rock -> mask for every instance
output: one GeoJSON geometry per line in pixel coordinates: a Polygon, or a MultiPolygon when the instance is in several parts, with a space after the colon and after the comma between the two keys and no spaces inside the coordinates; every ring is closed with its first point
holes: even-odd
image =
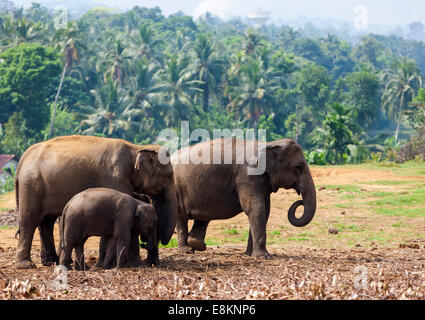
{"type": "Polygon", "coordinates": [[[329,234],[338,234],[339,233],[338,229],[334,228],[330,228],[328,231],[329,234]]]}
{"type": "Polygon", "coordinates": [[[343,211],[342,210],[341,215],[345,215],[345,213],[347,212],[343,211]]]}

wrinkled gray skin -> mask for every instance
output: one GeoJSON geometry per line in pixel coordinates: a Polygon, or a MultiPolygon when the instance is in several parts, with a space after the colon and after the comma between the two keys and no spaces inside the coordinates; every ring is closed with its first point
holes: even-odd
{"type": "Polygon", "coordinates": [[[147,241],[146,249],[151,250],[157,245],[156,225],[157,221],[156,210],[152,205],[139,201],[128,195],[115,190],[103,188],[92,188],[84,191],[74,196],[65,207],[60,222],[60,244],[62,249],[60,257],[60,264],[70,269],[72,250],[75,249],[75,270],[86,270],[84,259],[84,244],[90,236],[100,236],[108,238],[109,249],[103,267],[108,268],[110,261],[116,259],[118,268],[126,267],[131,238],[140,236],[142,241],[147,241]],[[109,255],[115,252],[115,257],[109,255]]]}
{"type": "MultiPolygon", "coordinates": [[[[75,195],[89,188],[103,187],[117,190],[130,195],[134,192],[147,194],[152,197],[158,216],[158,241],[167,245],[174,231],[176,220],[176,198],[173,177],[173,171],[171,165],[162,165],[158,160],[159,146],[140,146],[118,139],[112,139],[84,136],[71,136],[57,138],[34,145],[25,152],[18,165],[15,182],[17,208],[18,206],[19,240],[15,262],[17,268],[35,268],[30,258],[31,246],[35,229],[39,227],[41,244],[41,260],[43,265],[52,265],[59,262],[54,243],[53,230],[55,221],[61,214],[67,202],[75,195]]],[[[134,266],[141,265],[138,238],[133,236],[129,255],[130,263],[134,266]]],[[[148,252],[148,264],[157,264],[159,260],[157,247],[148,252]]]]}
{"type": "Polygon", "coordinates": [[[298,227],[306,226],[312,219],[316,210],[316,189],[309,168],[303,155],[301,147],[293,140],[287,139],[267,143],[266,148],[258,151],[258,144],[253,141],[241,141],[246,146],[254,144],[254,158],[247,161],[241,161],[236,150],[236,139],[222,139],[222,156],[225,150],[232,150],[233,158],[233,164],[213,164],[214,152],[219,160],[220,148],[213,149],[213,141],[198,144],[178,151],[172,155],[172,161],[178,202],[177,223],[178,245],[183,251],[192,250],[206,251],[206,246],[204,240],[208,224],[212,220],[231,218],[244,211],[247,215],[250,223],[249,236],[246,253],[255,257],[269,257],[266,248],[266,226],[270,211],[270,194],[277,192],[280,188],[293,189],[302,195],[302,199],[294,203],[288,211],[288,218],[291,224],[298,227]],[[190,152],[200,156],[206,144],[210,144],[210,164],[182,164],[181,159],[190,152]],[[248,167],[255,168],[264,156],[266,156],[266,172],[261,175],[248,175],[248,167]],[[304,205],[304,213],[299,219],[295,215],[295,211],[300,205],[304,205]],[[194,219],[194,224],[189,234],[187,224],[189,219],[194,219]]]}
{"type": "MultiPolygon", "coordinates": [[[[102,259],[99,259],[95,266],[98,268],[109,269],[117,267],[116,252],[116,244],[113,238],[104,237],[100,244],[100,248],[99,252],[103,255],[102,259]]],[[[133,193],[133,198],[148,204],[152,204],[152,199],[148,196],[144,194],[133,193]]],[[[141,245],[142,248],[146,249],[149,246],[141,245]]],[[[143,242],[147,241],[142,239],[142,243],[143,242]]]]}

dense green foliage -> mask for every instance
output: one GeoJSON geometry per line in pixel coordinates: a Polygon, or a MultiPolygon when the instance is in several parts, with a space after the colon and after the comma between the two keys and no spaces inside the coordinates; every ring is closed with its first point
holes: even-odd
{"type": "Polygon", "coordinates": [[[34,4],[27,10],[1,10],[0,15],[0,122],[3,128],[0,132],[0,152],[20,154],[32,143],[58,135],[83,134],[122,138],[137,143],[152,143],[163,128],[180,129],[180,121],[190,121],[190,129],[203,128],[208,130],[230,128],[267,128],[267,139],[294,138],[304,147],[309,162],[318,164],[368,161],[371,152],[381,152],[380,158],[393,160],[394,149],[423,127],[425,92],[422,88],[421,70],[425,71],[425,43],[391,36],[387,37],[370,34],[354,45],[332,34],[322,37],[303,33],[286,26],[270,26],[254,29],[239,18],[225,22],[208,14],[197,20],[178,12],[166,18],[158,8],[151,9],[136,7],[127,12],[117,13],[101,8],[94,9],[58,28],[53,15],[40,5],[34,4]]]}

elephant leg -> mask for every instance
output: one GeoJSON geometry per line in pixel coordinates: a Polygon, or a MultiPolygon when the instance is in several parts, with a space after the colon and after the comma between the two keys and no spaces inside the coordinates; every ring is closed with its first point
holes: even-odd
{"type": "Polygon", "coordinates": [[[106,254],[107,252],[108,241],[108,237],[101,237],[99,245],[99,257],[97,262],[95,265],[95,267],[99,268],[103,268],[104,263],[106,254]]]}
{"type": "Polygon", "coordinates": [[[207,222],[196,220],[195,220],[192,228],[189,235],[188,239],[188,243],[190,247],[194,250],[201,251],[205,251],[206,249],[206,245],[204,241],[208,224],[209,224],[209,221],[207,222]]]}
{"type": "Polygon", "coordinates": [[[53,216],[47,215],[49,216],[45,216],[38,228],[39,228],[41,247],[40,253],[41,261],[43,266],[50,266],[56,264],[58,264],[59,260],[58,256],[56,253],[53,233],[54,229],[54,225],[57,219],[57,216],[53,216]]]}
{"type": "Polygon", "coordinates": [[[247,255],[251,256],[252,254],[253,248],[253,244],[251,228],[249,228],[249,234],[248,238],[247,247],[245,253],[247,255]]]}
{"type": "Polygon", "coordinates": [[[116,243],[114,238],[112,237],[110,237],[107,242],[107,247],[106,254],[103,265],[103,269],[110,269],[116,267],[117,264],[116,259],[116,243]]]}
{"type": "Polygon", "coordinates": [[[19,222],[19,240],[17,248],[16,256],[15,261],[15,265],[17,269],[29,269],[36,268],[35,264],[32,261],[30,256],[31,248],[35,230],[40,223],[42,219],[35,219],[38,215],[38,213],[28,213],[24,216],[20,215],[19,222]]]}
{"type": "Polygon", "coordinates": [[[187,251],[191,250],[188,243],[188,220],[182,213],[180,207],[178,210],[176,228],[178,240],[178,250],[187,252],[187,251]]]}
{"type": "MultiPolygon", "coordinates": [[[[268,201],[265,199],[269,196],[258,195],[259,191],[250,189],[240,190],[240,194],[239,197],[243,211],[247,214],[250,224],[250,229],[252,245],[252,257],[269,257],[270,255],[266,249],[266,227],[268,218],[269,206],[267,206],[268,201]]],[[[247,250],[250,254],[250,242],[248,239],[248,245],[247,250]]]]}
{"type": "Polygon", "coordinates": [[[132,236],[122,236],[117,239],[117,247],[116,256],[117,264],[117,268],[121,268],[126,267],[127,263],[127,259],[130,247],[131,237],[132,236]]]}
{"type": "Polygon", "coordinates": [[[84,253],[84,245],[87,239],[84,239],[82,242],[75,247],[75,269],[78,270],[86,270],[85,260],[84,253]]]}
{"type": "Polygon", "coordinates": [[[151,265],[157,266],[160,264],[159,257],[159,249],[157,245],[156,247],[150,250],[148,250],[148,255],[146,261],[149,266],[153,266],[151,265]]]}
{"type": "MultiPolygon", "coordinates": [[[[60,227],[58,228],[59,232],[59,241],[56,251],[58,258],[59,256],[59,262],[60,260],[60,259],[62,251],[62,246],[61,241],[62,237],[63,237],[61,228],[60,227]]],[[[59,216],[58,219],[58,226],[60,226],[61,220],[61,216],[59,216]]]]}
{"type": "Polygon", "coordinates": [[[61,251],[59,264],[66,267],[67,269],[71,269],[70,264],[71,266],[72,260],[72,254],[73,246],[71,245],[62,249],[61,251]]]}
{"type": "Polygon", "coordinates": [[[140,256],[140,248],[139,237],[138,233],[132,231],[131,235],[128,252],[128,266],[131,267],[139,267],[143,265],[143,263],[140,256]]]}
{"type": "MultiPolygon", "coordinates": [[[[246,251],[245,250],[245,254],[251,256],[253,251],[253,244],[251,228],[249,228],[249,234],[246,251]]],[[[266,225],[270,214],[270,196],[269,196],[267,197],[266,198],[265,208],[266,210],[266,225]]]]}

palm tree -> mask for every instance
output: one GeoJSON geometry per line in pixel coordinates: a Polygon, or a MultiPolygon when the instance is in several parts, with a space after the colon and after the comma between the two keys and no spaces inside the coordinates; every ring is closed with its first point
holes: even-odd
{"type": "Polygon", "coordinates": [[[406,57],[403,57],[392,62],[390,70],[385,70],[382,77],[385,83],[385,87],[382,98],[383,102],[382,107],[397,123],[395,134],[395,140],[397,143],[403,113],[415,95],[416,91],[422,86],[422,78],[420,70],[412,59],[411,60],[406,57]]]}
{"type": "Polygon", "coordinates": [[[123,41],[120,39],[115,40],[113,50],[109,51],[101,62],[102,68],[106,68],[105,77],[109,77],[118,82],[122,85],[124,81],[126,74],[128,68],[127,61],[131,59],[131,57],[125,55],[126,48],[123,41]]]}
{"type": "Polygon", "coordinates": [[[132,33],[131,41],[136,58],[143,56],[147,57],[148,59],[152,59],[161,60],[161,56],[160,54],[159,47],[163,42],[162,40],[158,39],[152,26],[145,24],[141,24],[139,28],[132,33]]]}
{"type": "Polygon", "coordinates": [[[353,142],[353,131],[354,125],[352,121],[351,113],[353,109],[352,107],[345,107],[341,104],[335,103],[330,105],[330,109],[323,123],[323,129],[319,128],[319,134],[316,138],[316,140],[325,142],[325,147],[332,160],[335,163],[343,163],[343,158],[344,154],[347,150],[347,146],[353,142]]]}
{"type": "Polygon", "coordinates": [[[38,32],[40,31],[42,24],[40,23],[34,24],[33,22],[29,21],[28,21],[24,18],[20,19],[15,22],[15,31],[17,39],[15,43],[20,44],[24,42],[28,42],[35,39],[39,36],[38,32]]]}
{"type": "Polygon", "coordinates": [[[1,44],[3,48],[1,49],[5,49],[8,48],[10,43],[13,41],[13,37],[15,33],[14,23],[13,22],[12,17],[8,16],[3,16],[5,17],[0,17],[0,38],[1,44]]]}
{"type": "Polygon", "coordinates": [[[201,87],[203,90],[203,108],[204,112],[209,112],[209,107],[210,93],[215,91],[217,87],[217,83],[219,82],[224,66],[224,61],[217,58],[215,54],[213,45],[208,37],[203,34],[201,34],[197,39],[195,43],[194,50],[196,54],[197,60],[195,74],[196,79],[203,82],[201,87]]]}
{"type": "MultiPolygon", "coordinates": [[[[153,121],[157,121],[162,118],[162,113],[164,105],[163,98],[164,94],[163,93],[164,87],[160,87],[161,75],[162,70],[153,62],[149,61],[144,57],[136,62],[135,69],[135,74],[131,77],[131,81],[129,83],[129,92],[128,92],[132,107],[128,114],[133,118],[141,117],[145,120],[149,119],[153,119],[153,121]]],[[[144,124],[141,120],[139,128],[141,133],[144,127],[144,124]]],[[[157,123],[153,123],[153,126],[156,127],[157,123]]]]}
{"type": "Polygon", "coordinates": [[[77,23],[73,22],[69,22],[66,28],[59,29],[54,36],[53,41],[56,42],[56,47],[61,49],[63,53],[65,61],[64,68],[62,74],[61,79],[57,93],[55,98],[54,107],[49,133],[49,137],[53,137],[53,132],[57,109],[57,105],[60,94],[67,69],[71,67],[80,60],[80,51],[86,48],[84,41],[85,40],[84,33],[79,27],[77,23]]]}
{"type": "Polygon", "coordinates": [[[258,122],[258,120],[263,113],[273,110],[276,105],[276,102],[273,94],[279,87],[277,80],[270,74],[270,70],[264,70],[262,59],[255,59],[249,58],[241,67],[241,78],[239,83],[228,87],[227,95],[230,100],[228,107],[233,112],[244,115],[244,117],[251,125],[255,126],[258,122]]]}
{"type": "Polygon", "coordinates": [[[82,107],[87,113],[81,116],[86,118],[80,122],[80,134],[85,134],[89,135],[100,134],[106,137],[114,137],[123,138],[133,123],[129,112],[131,108],[124,91],[118,84],[118,82],[108,78],[104,85],[99,87],[95,90],[91,90],[90,92],[94,98],[94,106],[86,106],[82,107]]]}
{"type": "Polygon", "coordinates": [[[253,54],[257,48],[262,46],[261,40],[262,41],[263,40],[263,36],[257,32],[252,30],[253,29],[250,29],[245,33],[244,38],[244,46],[246,54],[249,55],[253,54]]]}
{"type": "Polygon", "coordinates": [[[165,99],[169,108],[168,112],[169,124],[176,125],[179,120],[189,120],[190,108],[193,104],[193,93],[203,91],[198,87],[204,83],[202,81],[192,80],[192,75],[189,63],[190,61],[188,57],[184,57],[177,55],[171,55],[165,64],[165,67],[163,75],[163,79],[158,87],[159,90],[165,93],[165,99]]]}

